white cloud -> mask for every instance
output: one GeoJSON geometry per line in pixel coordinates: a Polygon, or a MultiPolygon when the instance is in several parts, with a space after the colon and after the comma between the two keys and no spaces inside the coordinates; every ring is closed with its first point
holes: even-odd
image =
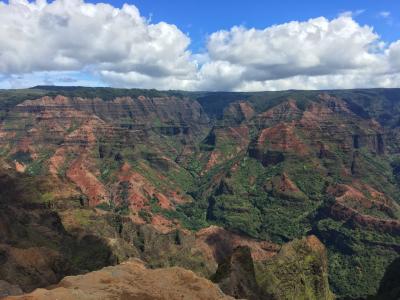
{"type": "Polygon", "coordinates": [[[399,87],[400,77],[400,73],[382,75],[368,74],[359,74],[350,72],[346,74],[312,76],[301,75],[277,80],[269,80],[260,82],[250,81],[245,81],[235,89],[237,90],[256,91],[273,90],[304,89],[339,89],[364,88],[387,87],[385,88],[395,87],[399,87]]]}
{"type": "Polygon", "coordinates": [[[394,72],[399,72],[400,68],[400,40],[398,40],[390,45],[386,52],[386,54],[390,62],[391,71],[394,72]]]}
{"type": "Polygon", "coordinates": [[[247,90],[341,88],[391,86],[399,86],[400,58],[400,40],[387,45],[370,26],[362,26],[353,19],[363,11],[343,13],[331,20],[321,17],[302,22],[295,21],[260,29],[238,26],[212,33],[208,39],[206,52],[193,54],[188,50],[191,40],[175,25],[162,22],[155,24],[143,17],[135,6],[126,4],[120,9],[107,4],[90,4],[80,0],[56,0],[50,3],[44,0],[29,2],[25,0],[10,0],[8,4],[0,1],[0,87],[24,86],[42,83],[99,85],[103,83],[114,86],[169,89],[208,90],[247,90]],[[79,74],[90,74],[92,81],[87,77],[83,78],[79,74]]]}
{"type": "Polygon", "coordinates": [[[142,17],[135,6],[125,4],[121,9],[105,4],[91,4],[78,0],[58,0],[48,3],[43,0],[30,3],[26,0],[11,0],[8,5],[2,2],[0,6],[0,73],[7,74],[16,74],[40,71],[80,70],[127,72],[134,71],[144,76],[159,77],[174,76],[178,78],[196,71],[196,65],[190,59],[190,53],[187,48],[191,40],[175,26],[163,22],[152,24],[142,17]]]}
{"type": "Polygon", "coordinates": [[[364,9],[358,9],[360,10],[352,11],[345,11],[339,14],[339,17],[356,17],[363,14],[366,10],[364,9]]]}
{"type": "Polygon", "coordinates": [[[388,11],[381,11],[379,14],[380,17],[385,18],[389,18],[391,15],[392,14],[388,11]]]}
{"type": "Polygon", "coordinates": [[[391,26],[395,25],[394,18],[393,19],[392,15],[390,11],[382,11],[378,13],[378,17],[383,19],[387,25],[391,26]]]}
{"type": "Polygon", "coordinates": [[[236,90],[252,90],[306,88],[339,88],[381,86],[394,85],[399,83],[385,76],[394,72],[399,72],[400,67],[394,64],[395,58],[398,53],[396,43],[386,47],[372,27],[359,25],[351,16],[341,15],[332,21],[322,17],[309,20],[305,22],[292,22],[269,27],[262,30],[239,27],[234,27],[227,31],[214,32],[209,38],[208,47],[210,62],[206,65],[208,77],[204,79],[200,87],[212,89],[218,89],[219,82],[229,82],[229,77],[238,84],[230,88],[236,90]],[[237,71],[221,73],[221,64],[227,69],[237,71]]]}

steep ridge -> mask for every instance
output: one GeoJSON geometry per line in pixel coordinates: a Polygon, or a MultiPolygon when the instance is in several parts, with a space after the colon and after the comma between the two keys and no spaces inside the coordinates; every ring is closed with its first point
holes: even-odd
{"type": "Polygon", "coordinates": [[[211,93],[167,92],[97,88],[76,88],[41,87],[17,92],[3,90],[0,94],[0,154],[2,159],[24,176],[39,176],[49,181],[50,188],[40,195],[39,201],[57,211],[66,230],[77,234],[88,233],[104,239],[118,261],[134,256],[142,259],[151,266],[181,265],[207,277],[214,274],[219,263],[231,255],[237,246],[250,246],[253,259],[257,262],[272,259],[280,249],[280,245],[313,233],[326,245],[330,286],[339,297],[363,297],[376,294],[387,266],[399,255],[400,247],[400,175],[399,90],[295,91],[248,93],[211,93]],[[194,259],[188,259],[191,252],[196,254],[194,259]]]}
{"type": "Polygon", "coordinates": [[[25,175],[13,174],[11,169],[0,171],[0,277],[3,283],[0,289],[0,294],[28,292],[36,288],[55,284],[65,276],[94,270],[108,265],[115,264],[117,260],[102,237],[86,233],[77,236],[65,230],[58,213],[50,209],[42,199],[50,188],[46,179],[34,178],[25,175]]]}

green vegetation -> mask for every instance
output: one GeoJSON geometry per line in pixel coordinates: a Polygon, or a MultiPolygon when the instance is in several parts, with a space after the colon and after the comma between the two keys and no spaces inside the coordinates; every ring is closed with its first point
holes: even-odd
{"type": "Polygon", "coordinates": [[[152,215],[147,211],[142,209],[143,210],[140,210],[138,214],[140,218],[141,217],[146,223],[151,223],[152,219],[152,215]]]}
{"type": "Polygon", "coordinates": [[[212,215],[210,216],[210,220],[214,220],[218,223],[222,223],[225,227],[235,231],[244,232],[251,236],[256,237],[258,236],[258,231],[261,225],[261,218],[259,210],[252,205],[249,201],[240,197],[233,195],[221,195],[214,201],[212,215]]]}
{"type": "Polygon", "coordinates": [[[0,120],[1,121],[8,115],[8,111],[13,107],[22,102],[29,99],[36,99],[45,95],[46,91],[39,89],[15,89],[13,90],[0,90],[0,111],[2,114],[0,120]]]}
{"type": "Polygon", "coordinates": [[[350,296],[355,298],[375,294],[386,268],[398,255],[395,250],[390,245],[400,244],[400,237],[395,235],[383,234],[359,228],[351,228],[346,224],[329,219],[324,219],[317,223],[316,232],[328,249],[329,269],[329,277],[332,289],[337,296],[350,296]],[[389,247],[383,247],[386,243],[389,247]]]}
{"type": "MultiPolygon", "coordinates": [[[[305,235],[312,227],[309,218],[319,207],[320,202],[311,201],[306,199],[302,201],[285,200],[281,198],[276,198],[264,189],[264,185],[282,171],[283,164],[266,169],[255,159],[245,157],[240,160],[231,162],[231,164],[220,168],[216,168],[203,179],[204,183],[200,185],[200,189],[194,195],[196,201],[178,207],[177,212],[164,212],[168,217],[179,219],[190,228],[194,229],[213,224],[221,225],[234,231],[241,232],[257,238],[270,239],[276,242],[284,242],[305,235]],[[219,185],[215,187],[211,195],[208,183],[213,182],[214,176],[220,176],[221,172],[228,172],[219,185]],[[239,165],[235,172],[228,171],[235,162],[239,165]],[[202,195],[202,201],[197,195],[202,195]]],[[[314,176],[316,174],[308,173],[314,176]]]]}
{"type": "Polygon", "coordinates": [[[14,161],[14,160],[20,162],[24,164],[28,164],[32,163],[33,159],[32,160],[31,156],[29,152],[25,152],[19,151],[12,155],[11,155],[10,159],[14,161]]]}
{"type": "MultiPolygon", "coordinates": [[[[333,220],[330,209],[335,197],[339,198],[342,192],[336,184],[346,184],[365,196],[365,203],[359,199],[346,199],[346,205],[365,215],[386,219],[400,219],[398,196],[400,192],[400,166],[398,133],[400,109],[400,90],[287,91],[248,93],[191,92],[77,87],[44,87],[14,91],[0,91],[0,121],[3,129],[15,133],[15,139],[0,148],[0,155],[11,167],[15,159],[28,167],[17,186],[10,184],[6,191],[0,191],[1,198],[12,194],[11,202],[16,199],[51,204],[54,200],[50,182],[46,188],[33,183],[47,177],[48,161],[56,147],[62,144],[62,139],[54,141],[54,137],[44,135],[43,140],[52,139],[51,145],[40,151],[38,158],[28,152],[18,151],[19,142],[35,123],[32,116],[22,120],[12,108],[23,101],[47,95],[90,98],[98,97],[107,102],[121,96],[174,97],[196,99],[212,120],[205,124],[181,124],[182,128],[198,126],[196,133],[180,133],[173,120],[167,121],[157,110],[151,111],[149,122],[143,125],[145,129],[135,134],[135,116],[126,114],[111,125],[123,129],[110,133],[96,131],[97,145],[89,148],[101,181],[112,193],[113,199],[96,207],[105,215],[114,215],[116,228],[122,230],[121,215],[129,215],[129,182],[121,181],[120,170],[125,162],[130,164],[132,172],[137,172],[148,189],[168,195],[175,193],[188,202],[170,210],[162,209],[155,195],[145,195],[150,199],[149,208],[137,212],[142,219],[150,223],[154,214],[161,214],[171,220],[178,220],[183,227],[195,230],[214,224],[256,238],[283,244],[315,233],[327,247],[329,268],[322,273],[323,281],[328,273],[331,287],[339,297],[362,297],[375,294],[388,265],[399,256],[400,237],[382,230],[368,230],[355,222],[333,220]],[[290,141],[266,138],[263,145],[256,144],[262,129],[281,123],[293,125],[295,134],[305,151],[292,151],[290,141]],[[258,115],[254,119],[246,120],[227,115],[227,106],[238,100],[248,102],[258,115]],[[232,126],[245,126],[250,132],[250,144],[231,135],[232,126]],[[294,115],[285,113],[287,107],[283,105],[273,111],[276,115],[263,114],[268,110],[286,102],[289,98],[294,100],[298,109],[294,115]],[[385,194],[384,205],[375,204],[373,189],[385,194]],[[216,163],[210,170],[204,170],[212,153],[216,163]],[[318,97],[322,92],[340,98],[336,102],[328,97],[318,97]],[[264,159],[272,153],[280,159],[264,159]],[[312,106],[315,110],[304,114],[312,106]],[[251,150],[260,150],[255,155],[251,150]],[[381,129],[372,118],[380,123],[381,129]]],[[[278,295],[285,289],[290,297],[298,299],[322,299],[331,297],[328,293],[316,294],[314,287],[326,286],[314,272],[321,266],[321,257],[294,242],[293,257],[279,258],[268,266],[260,279],[267,292],[278,295]],[[299,295],[292,286],[303,286],[306,293],[299,295]]],[[[203,263],[200,256],[185,260],[189,252],[182,251],[166,258],[162,256],[153,259],[153,265],[172,265],[184,260],[191,267],[203,263]]],[[[71,212],[79,228],[102,227],[94,219],[92,210],[81,209],[71,212]]],[[[80,151],[68,153],[64,163],[58,171],[61,179],[65,179],[67,167],[80,151]]],[[[90,255],[97,256],[88,249],[84,249],[87,253],[78,253],[75,263],[83,263],[90,255]]],[[[144,247],[146,235],[134,237],[139,249],[144,247]]],[[[65,133],[73,132],[79,124],[73,122],[65,133]]],[[[183,244],[182,237],[168,236],[178,244],[183,244]]],[[[87,241],[83,244],[90,247],[98,242],[87,241]]],[[[30,237],[37,233],[28,232],[30,237]]]]}
{"type": "Polygon", "coordinates": [[[209,224],[205,219],[206,214],[205,209],[201,204],[196,205],[190,204],[177,205],[176,210],[162,210],[159,212],[169,219],[176,219],[180,221],[184,227],[189,229],[195,231],[208,226],[209,224]]]}
{"type": "Polygon", "coordinates": [[[54,196],[52,192],[47,192],[43,194],[42,193],[41,202],[49,205],[50,204],[54,201],[54,196]]]}
{"type": "Polygon", "coordinates": [[[287,163],[288,167],[287,166],[288,173],[295,183],[300,190],[312,200],[321,200],[324,194],[325,194],[325,190],[329,182],[326,177],[321,174],[314,163],[311,161],[300,161],[298,160],[287,163]]]}
{"type": "Polygon", "coordinates": [[[112,211],[114,209],[113,205],[111,205],[108,203],[106,203],[104,202],[99,204],[95,207],[98,209],[105,211],[112,211]]]}
{"type": "Polygon", "coordinates": [[[94,225],[95,219],[95,215],[93,211],[88,209],[76,209],[73,212],[73,216],[75,221],[76,220],[80,226],[84,227],[89,227],[92,225],[94,225]]]}
{"type": "Polygon", "coordinates": [[[324,251],[318,248],[312,247],[319,247],[318,244],[314,246],[309,244],[304,240],[296,240],[284,245],[278,255],[263,263],[256,263],[256,274],[257,280],[261,288],[269,295],[273,295],[273,299],[281,299],[326,300],[335,299],[329,288],[326,260],[326,255],[324,251]]]}
{"type": "Polygon", "coordinates": [[[108,142],[104,137],[99,137],[97,144],[97,146],[94,150],[93,156],[97,158],[98,165],[100,172],[100,179],[103,183],[107,184],[111,182],[115,181],[115,172],[120,169],[124,161],[124,159],[120,152],[120,147],[113,143],[108,142]]]}
{"type": "Polygon", "coordinates": [[[39,154],[38,158],[34,160],[27,166],[26,173],[32,176],[43,176],[47,174],[48,174],[48,162],[49,158],[53,155],[54,151],[50,149],[46,149],[39,154]]]}
{"type": "MultiPolygon", "coordinates": [[[[190,174],[194,177],[198,177],[203,169],[203,165],[202,164],[199,160],[193,158],[188,161],[187,164],[186,168],[190,174]]],[[[400,182],[400,179],[399,180],[400,182]]]]}
{"type": "Polygon", "coordinates": [[[65,178],[66,177],[66,173],[69,167],[70,167],[70,163],[77,157],[76,153],[70,152],[69,151],[66,155],[65,159],[63,163],[59,169],[57,170],[58,174],[61,178],[65,178]]]}

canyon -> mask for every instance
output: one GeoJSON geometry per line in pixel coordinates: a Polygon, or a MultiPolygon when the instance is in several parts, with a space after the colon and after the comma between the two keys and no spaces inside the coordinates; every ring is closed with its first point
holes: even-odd
{"type": "MultiPolygon", "coordinates": [[[[248,93],[167,91],[99,88],[38,86],[29,90],[0,90],[0,295],[32,299],[71,298],[73,286],[87,299],[91,299],[91,288],[107,292],[123,287],[133,280],[144,280],[150,285],[126,290],[134,296],[143,293],[150,299],[180,299],[177,295],[161,296],[162,287],[176,285],[180,293],[204,300],[203,289],[209,289],[209,299],[319,299],[350,298],[397,299],[396,286],[385,281],[400,255],[400,89],[258,92],[248,93]],[[169,276],[172,269],[175,275],[152,291],[152,276],[169,276]],[[108,279],[110,271],[121,272],[121,277],[108,279]]],[[[115,299],[129,299],[128,294],[115,299]]]]}

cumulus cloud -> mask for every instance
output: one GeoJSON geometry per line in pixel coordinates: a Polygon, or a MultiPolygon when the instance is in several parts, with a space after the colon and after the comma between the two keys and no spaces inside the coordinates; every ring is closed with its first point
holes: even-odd
{"type": "Polygon", "coordinates": [[[174,25],[163,22],[154,23],[143,17],[135,6],[125,4],[120,9],[107,4],[90,4],[80,0],[56,0],[50,3],[45,0],[30,2],[26,0],[11,0],[7,3],[0,1],[0,86],[6,86],[5,82],[23,86],[40,78],[48,80],[42,74],[58,74],[55,83],[72,84],[87,82],[87,78],[74,80],[67,72],[91,74],[93,82],[114,86],[168,89],[207,90],[255,90],[341,88],[389,86],[399,86],[400,60],[400,41],[386,44],[370,26],[362,26],[354,20],[354,13],[344,13],[331,20],[321,17],[302,22],[295,21],[259,29],[238,26],[212,33],[208,38],[205,53],[193,53],[189,52],[190,38],[174,25]]]}
{"type": "Polygon", "coordinates": [[[125,4],[121,9],[105,4],[90,4],[80,0],[58,0],[48,3],[44,0],[40,0],[30,3],[26,0],[12,0],[7,4],[0,1],[0,69],[0,73],[7,74],[17,74],[42,71],[89,70],[93,72],[112,72],[127,73],[134,71],[141,75],[158,78],[172,76],[176,78],[185,77],[196,71],[196,65],[190,58],[190,53],[187,48],[191,40],[174,25],[163,22],[152,24],[142,17],[135,6],[125,4]]]}
{"type": "Polygon", "coordinates": [[[212,60],[222,60],[248,67],[256,78],[265,79],[281,78],[306,73],[312,75],[318,75],[332,73],[342,70],[367,67],[376,62],[377,58],[370,50],[371,46],[377,41],[378,37],[369,26],[361,27],[352,19],[348,17],[341,17],[330,21],[322,17],[304,22],[291,22],[286,24],[270,27],[263,30],[249,29],[241,27],[235,27],[228,31],[223,31],[212,34],[209,41],[208,48],[212,60]]]}
{"type": "MultiPolygon", "coordinates": [[[[333,86],[338,78],[357,78],[366,74],[372,74],[377,75],[388,71],[390,62],[383,50],[385,46],[370,26],[361,26],[350,17],[342,15],[331,21],[323,17],[312,19],[305,22],[294,22],[273,26],[262,30],[234,27],[228,31],[220,31],[212,34],[209,39],[208,46],[208,51],[211,61],[207,67],[210,73],[219,74],[221,62],[224,62],[225,68],[240,70],[241,77],[238,88],[243,87],[272,86],[275,81],[279,87],[284,82],[292,83],[300,81],[315,82],[312,86],[318,86],[318,81],[324,82],[331,75],[333,86]]],[[[394,52],[391,45],[388,52],[394,52]]]]}

